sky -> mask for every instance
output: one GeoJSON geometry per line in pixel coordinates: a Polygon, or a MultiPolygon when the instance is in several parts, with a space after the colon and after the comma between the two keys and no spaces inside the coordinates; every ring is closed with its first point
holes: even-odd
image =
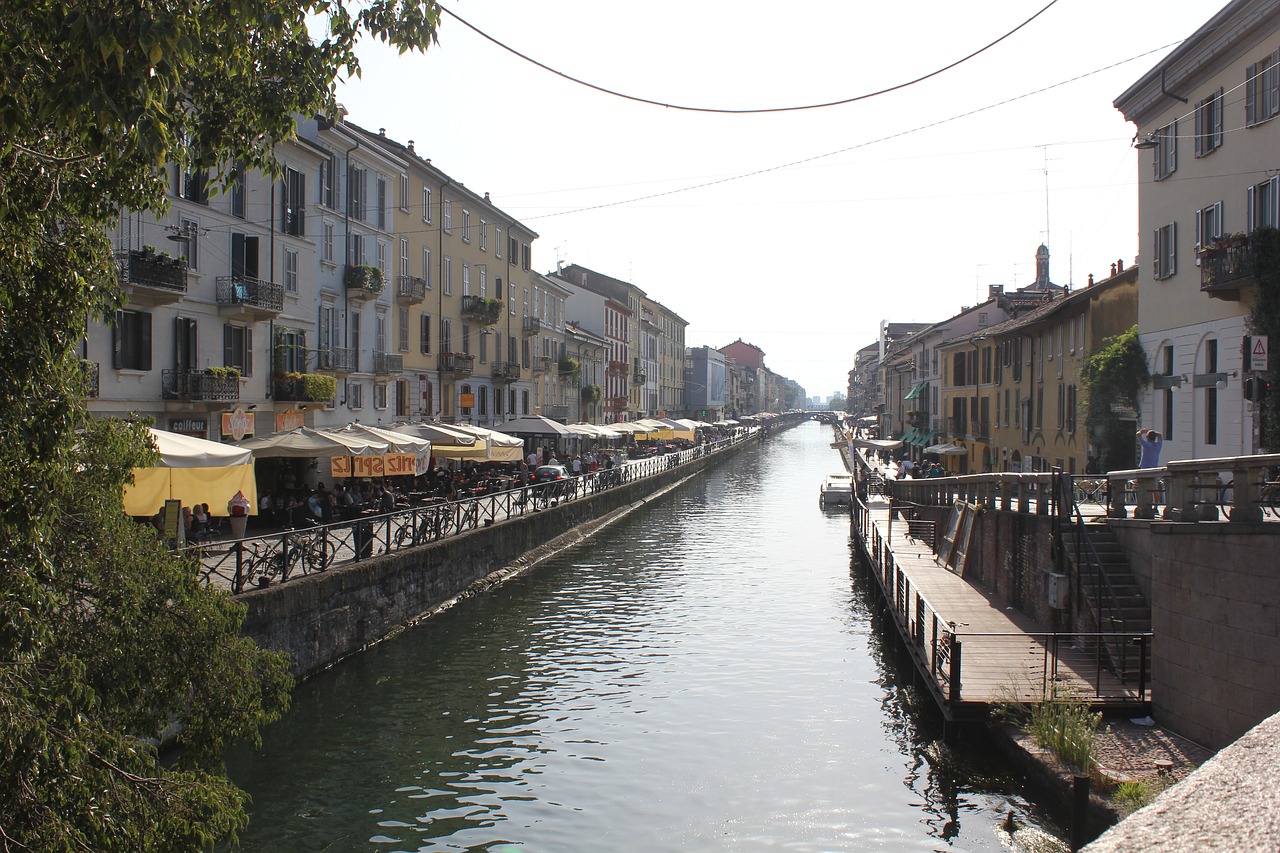
{"type": "Polygon", "coordinates": [[[1135,130],[1111,103],[1221,7],[1213,3],[1167,0],[1156,5],[1119,0],[986,0],[982,3],[807,0],[769,4],[752,0],[701,0],[665,6],[583,0],[445,0],[438,44],[423,54],[398,54],[369,39],[361,47],[362,77],[339,82],[338,97],[353,122],[402,142],[414,139],[417,153],[541,235],[532,248],[537,271],[573,262],[636,285],[687,321],[686,344],[721,346],[740,338],[764,349],[766,365],[818,397],[844,391],[856,351],[876,340],[880,322],[937,322],[983,300],[991,284],[1020,288],[1034,281],[1036,248],[1049,245],[1052,281],[1075,287],[1108,276],[1112,262],[1134,263],[1137,253],[1138,152],[1129,146],[1135,130]],[[599,87],[664,104],[733,112],[692,111],[640,103],[573,83],[532,61],[599,87]],[[739,112],[839,102],[926,77],[920,82],[840,106],[761,113],[739,112]],[[473,31],[449,13],[527,58],[521,58],[473,31]],[[945,69],[1016,29],[985,52],[945,69]]]}

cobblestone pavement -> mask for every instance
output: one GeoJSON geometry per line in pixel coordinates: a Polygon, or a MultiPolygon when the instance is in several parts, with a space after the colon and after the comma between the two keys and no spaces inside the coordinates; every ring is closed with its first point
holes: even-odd
{"type": "Polygon", "coordinates": [[[1164,773],[1174,781],[1180,781],[1215,754],[1213,750],[1198,745],[1158,726],[1137,725],[1126,719],[1104,721],[1095,742],[1095,757],[1107,775],[1119,781],[1130,780],[1145,781],[1157,779],[1164,773]]]}

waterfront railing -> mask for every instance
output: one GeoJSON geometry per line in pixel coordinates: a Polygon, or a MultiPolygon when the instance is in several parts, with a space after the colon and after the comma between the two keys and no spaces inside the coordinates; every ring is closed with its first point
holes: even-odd
{"type": "Polygon", "coordinates": [[[385,513],[374,512],[352,519],[242,539],[190,546],[179,551],[199,558],[201,582],[230,590],[233,594],[409,548],[425,545],[506,519],[520,517],[676,469],[692,460],[720,453],[757,433],[751,428],[730,437],[659,456],[625,462],[614,467],[569,477],[563,480],[536,483],[457,500],[433,502],[385,513]]]}

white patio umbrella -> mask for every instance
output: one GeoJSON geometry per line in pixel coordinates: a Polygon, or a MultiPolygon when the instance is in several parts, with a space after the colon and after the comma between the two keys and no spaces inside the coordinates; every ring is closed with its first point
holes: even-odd
{"type": "Polygon", "coordinates": [[[469,425],[454,425],[453,428],[474,434],[486,446],[486,454],[483,458],[489,461],[520,461],[523,457],[524,440],[518,437],[484,427],[469,425]]]}
{"type": "Polygon", "coordinates": [[[352,435],[343,435],[315,430],[304,426],[293,430],[243,442],[240,446],[250,450],[259,458],[276,457],[324,457],[341,455],[356,456],[372,456],[387,453],[388,444],[380,440],[352,435]]]}
{"type": "Polygon", "coordinates": [[[419,422],[415,423],[396,423],[391,425],[390,429],[402,433],[427,439],[437,448],[446,447],[471,447],[477,443],[477,436],[452,425],[448,425],[432,422],[419,422]]]}
{"type": "Polygon", "coordinates": [[[388,446],[389,452],[402,453],[429,453],[431,448],[431,440],[395,430],[353,423],[339,428],[322,430],[322,432],[339,436],[354,436],[361,439],[385,442],[388,446]]]}
{"type": "Polygon", "coordinates": [[[499,425],[502,431],[511,435],[570,436],[570,431],[561,423],[539,415],[524,415],[515,419],[507,421],[499,425]]]}
{"type": "Polygon", "coordinates": [[[226,502],[240,490],[251,502],[251,512],[256,513],[257,501],[252,452],[242,446],[230,445],[152,428],[149,433],[161,457],[154,467],[133,469],[134,483],[124,489],[124,511],[130,515],[153,515],[169,499],[179,499],[189,506],[198,503],[209,503],[211,513],[221,516],[226,515],[226,502]]]}

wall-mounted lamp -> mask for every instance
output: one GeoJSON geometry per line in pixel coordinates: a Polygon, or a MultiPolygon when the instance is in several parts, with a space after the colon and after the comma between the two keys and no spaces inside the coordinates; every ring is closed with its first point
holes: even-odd
{"type": "Polygon", "coordinates": [[[309,408],[307,404],[303,404],[298,407],[299,411],[305,411],[309,408]]]}
{"type": "Polygon", "coordinates": [[[166,227],[170,232],[165,238],[171,241],[182,243],[190,242],[193,238],[197,236],[198,230],[194,224],[188,222],[181,226],[177,225],[170,225],[166,227]]]}
{"type": "Polygon", "coordinates": [[[1159,142],[1156,138],[1154,133],[1148,133],[1145,137],[1141,137],[1136,133],[1130,145],[1136,149],[1142,150],[1153,149],[1159,147],[1159,142]]]}
{"type": "Polygon", "coordinates": [[[248,411],[253,411],[257,408],[257,404],[255,403],[256,404],[251,404],[246,407],[247,412],[248,411]]]}

